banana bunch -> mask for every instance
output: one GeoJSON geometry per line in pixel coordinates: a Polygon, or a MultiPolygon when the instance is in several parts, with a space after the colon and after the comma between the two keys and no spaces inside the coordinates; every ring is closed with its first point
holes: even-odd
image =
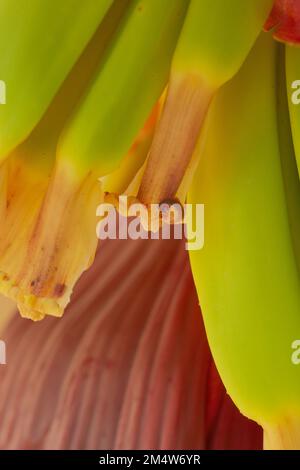
{"type": "Polygon", "coordinates": [[[0,7],[0,30],[3,37],[0,47],[0,77],[7,93],[5,104],[0,106],[0,209],[2,220],[0,235],[0,291],[17,302],[21,315],[37,321],[47,315],[61,316],[70,298],[74,284],[93,260],[97,244],[95,233],[95,213],[100,202],[124,193],[147,204],[153,200],[175,197],[180,193],[183,200],[195,166],[192,154],[208,105],[217,89],[237,72],[262,28],[273,2],[269,0],[231,0],[225,9],[223,1],[217,0],[212,8],[208,0],[88,0],[84,4],[78,0],[49,1],[33,0],[2,0],[0,7]]]}

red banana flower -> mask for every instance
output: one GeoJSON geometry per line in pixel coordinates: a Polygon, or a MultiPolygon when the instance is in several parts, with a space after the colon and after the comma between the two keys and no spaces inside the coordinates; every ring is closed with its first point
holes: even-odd
{"type": "Polygon", "coordinates": [[[104,242],[92,268],[84,274],[76,289],[71,303],[62,319],[48,318],[38,323],[29,322],[15,315],[2,336],[7,346],[9,367],[0,367],[0,448],[5,449],[231,449],[262,449],[262,432],[257,425],[241,416],[222,386],[210,353],[183,240],[114,240],[104,242]]]}

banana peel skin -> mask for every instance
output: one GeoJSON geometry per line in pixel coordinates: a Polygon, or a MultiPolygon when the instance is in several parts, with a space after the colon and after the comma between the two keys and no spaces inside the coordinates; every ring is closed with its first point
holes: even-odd
{"type": "Polygon", "coordinates": [[[299,259],[295,245],[300,242],[294,238],[293,229],[300,219],[300,188],[292,145],[281,147],[280,136],[286,132],[286,143],[290,138],[290,130],[287,125],[280,133],[281,119],[277,117],[279,102],[277,94],[277,64],[280,56],[279,48],[269,35],[262,34],[239,73],[229,84],[225,85],[213,102],[206,125],[206,140],[200,158],[200,163],[188,197],[188,202],[205,204],[205,243],[202,251],[191,251],[190,256],[193,274],[201,304],[210,345],[217,365],[228,392],[243,414],[257,421],[265,430],[266,446],[292,448],[299,446],[299,431],[295,432],[300,423],[300,376],[298,368],[291,361],[292,345],[300,330],[300,298],[299,259]],[[287,171],[292,172],[293,187],[291,195],[287,195],[286,180],[287,171]]]}
{"type": "Polygon", "coordinates": [[[91,168],[95,168],[100,178],[118,169],[122,159],[126,155],[135,139],[167,85],[172,57],[189,2],[188,0],[173,0],[170,4],[160,0],[132,0],[104,58],[103,62],[88,91],[80,102],[78,108],[64,129],[58,143],[57,156],[59,161],[71,161],[78,172],[82,174],[91,168]]]}
{"type": "Polygon", "coordinates": [[[7,102],[5,106],[0,106],[0,159],[4,159],[11,150],[27,137],[41,118],[73,66],[86,46],[114,0],[87,0],[83,2],[76,0],[53,0],[45,5],[41,0],[3,0],[0,4],[0,78],[5,82],[7,91],[7,102]]]}
{"type": "Polygon", "coordinates": [[[287,91],[289,98],[289,106],[291,125],[292,129],[294,146],[297,160],[299,175],[300,178],[300,105],[299,94],[297,91],[300,87],[300,47],[296,47],[291,45],[286,45],[286,67],[287,87],[287,91]]]}

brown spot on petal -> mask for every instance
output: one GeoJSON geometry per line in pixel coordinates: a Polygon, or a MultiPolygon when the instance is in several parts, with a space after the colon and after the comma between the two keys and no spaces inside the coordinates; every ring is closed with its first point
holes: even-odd
{"type": "Polygon", "coordinates": [[[55,286],[54,291],[53,293],[55,297],[59,297],[63,295],[66,289],[66,285],[62,283],[57,283],[55,286]]]}

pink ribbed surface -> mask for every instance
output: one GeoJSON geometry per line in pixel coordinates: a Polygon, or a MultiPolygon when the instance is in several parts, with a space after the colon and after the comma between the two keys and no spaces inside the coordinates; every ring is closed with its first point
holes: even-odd
{"type": "Polygon", "coordinates": [[[103,242],[91,270],[83,275],[76,289],[71,303],[62,319],[48,318],[36,324],[15,316],[2,337],[6,342],[8,364],[0,368],[0,448],[5,449],[27,448],[74,449],[144,449],[262,448],[262,436],[259,428],[241,416],[225,392],[211,359],[189,266],[187,254],[181,241],[115,241],[103,242]]]}

